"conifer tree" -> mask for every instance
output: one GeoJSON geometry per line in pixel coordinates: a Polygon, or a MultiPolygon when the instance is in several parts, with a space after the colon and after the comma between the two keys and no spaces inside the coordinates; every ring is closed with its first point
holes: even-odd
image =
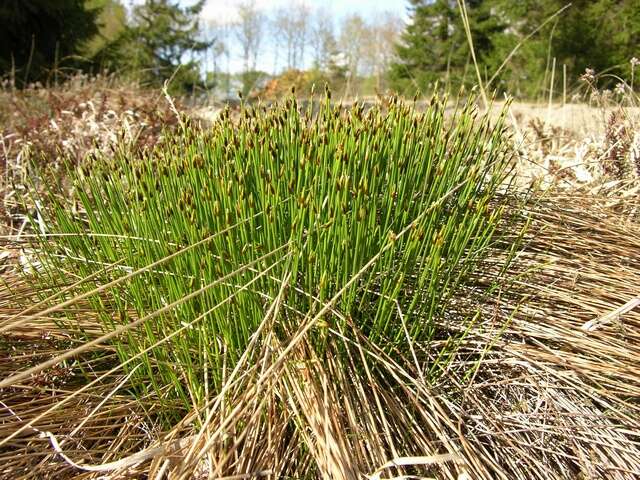
{"type": "Polygon", "coordinates": [[[83,47],[81,53],[92,60],[102,48],[110,42],[117,38],[125,29],[127,25],[127,10],[120,0],[85,0],[85,5],[91,9],[98,9],[100,13],[97,18],[98,31],[83,47]]]}
{"type": "Polygon", "coordinates": [[[0,76],[11,74],[15,79],[17,85],[37,80],[46,80],[53,69],[68,66],[79,66],[79,61],[74,56],[79,53],[84,43],[98,32],[97,20],[99,8],[88,8],[84,0],[1,0],[0,5],[0,76]]]}
{"type": "Polygon", "coordinates": [[[409,0],[410,5],[409,10],[410,20],[397,48],[398,61],[391,68],[391,77],[396,87],[402,90],[417,90],[426,88],[428,84],[441,77],[442,72],[446,71],[450,59],[451,49],[451,34],[456,17],[449,0],[436,0],[433,4],[428,4],[423,0],[409,0]]]}
{"type": "MultiPolygon", "coordinates": [[[[392,67],[391,76],[399,90],[424,89],[432,82],[439,80],[453,88],[466,84],[475,83],[475,77],[471,70],[472,66],[468,41],[456,0],[410,0],[410,21],[397,49],[398,60],[392,67]]],[[[466,4],[476,56],[483,65],[494,64],[495,60],[492,56],[496,39],[502,34],[507,26],[491,8],[493,3],[489,0],[467,0],[466,4]]]]}
{"type": "Polygon", "coordinates": [[[117,39],[107,45],[97,56],[101,63],[116,69],[127,72],[151,86],[161,86],[166,79],[172,78],[171,89],[177,92],[187,92],[198,86],[204,86],[194,55],[210,47],[211,43],[200,39],[200,27],[199,16],[204,4],[204,0],[200,0],[191,6],[183,7],[175,0],[147,0],[142,4],[134,7],[131,22],[117,39]]]}
{"type": "MultiPolygon", "coordinates": [[[[566,79],[570,89],[575,86],[580,76],[587,68],[629,79],[630,59],[634,56],[640,56],[640,9],[636,0],[575,0],[570,4],[564,0],[523,0],[519,2],[508,0],[495,0],[496,6],[510,25],[509,33],[501,39],[501,50],[495,56],[504,58],[517,43],[560,11],[563,10],[533,37],[526,41],[509,63],[501,78],[509,91],[530,97],[548,93],[549,89],[560,90],[561,77],[566,69],[566,79]],[[551,71],[554,59],[556,66],[556,85],[551,85],[551,71]]],[[[610,86],[618,81],[614,76],[606,75],[601,78],[600,86],[610,86]]]]}

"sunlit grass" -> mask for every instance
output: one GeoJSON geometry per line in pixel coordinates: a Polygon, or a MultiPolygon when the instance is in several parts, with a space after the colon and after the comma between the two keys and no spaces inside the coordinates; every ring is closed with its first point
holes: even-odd
{"type": "MultiPolygon", "coordinates": [[[[121,334],[108,337],[128,371],[140,364],[131,380],[139,397],[154,392],[174,413],[176,399],[186,407],[201,404],[224,384],[224,370],[237,362],[276,297],[284,304],[274,319],[277,325],[307,324],[319,356],[341,354],[325,347],[328,328],[346,329],[351,321],[382,351],[409,355],[413,344],[425,345],[440,336],[435,319],[464,322],[466,318],[447,314],[452,295],[497,238],[506,202],[505,187],[510,169],[510,149],[501,118],[493,124],[483,117],[479,118],[471,102],[459,106],[450,118],[445,118],[444,103],[435,99],[424,112],[393,99],[387,111],[356,106],[344,112],[325,98],[317,112],[301,112],[293,98],[273,108],[243,108],[237,122],[226,113],[206,132],[185,122],[181,130],[151,150],[133,151],[123,147],[112,160],[97,158],[73,176],[77,210],[53,194],[42,201],[47,234],[39,240],[39,255],[43,266],[34,280],[42,286],[54,284],[59,291],[75,277],[94,277],[57,296],[56,303],[113,282],[88,298],[106,334],[120,328],[121,334]]],[[[81,330],[83,312],[66,309],[59,321],[75,336],[95,338],[81,330]]],[[[446,362],[451,351],[443,351],[437,362],[446,362]]],[[[426,372],[437,372],[436,365],[427,365],[426,372]]],[[[454,349],[455,342],[447,342],[446,350],[454,349]]]]}

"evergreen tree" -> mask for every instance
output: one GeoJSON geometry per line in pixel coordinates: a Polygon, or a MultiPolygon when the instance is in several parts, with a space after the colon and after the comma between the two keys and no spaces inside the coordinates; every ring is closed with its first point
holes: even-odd
{"type": "Polygon", "coordinates": [[[205,2],[201,0],[189,7],[181,7],[177,1],[165,0],[146,0],[144,4],[134,7],[131,25],[127,26],[119,37],[104,48],[96,57],[101,63],[126,72],[153,86],[161,86],[165,80],[172,78],[171,87],[174,92],[187,92],[196,87],[204,86],[194,55],[211,47],[211,42],[198,40],[200,31],[199,16],[205,2]]]}
{"type": "Polygon", "coordinates": [[[395,87],[405,91],[423,89],[430,83],[439,78],[443,72],[447,70],[451,56],[451,42],[452,26],[455,21],[454,12],[448,0],[436,0],[433,4],[428,4],[423,0],[409,0],[410,5],[409,10],[410,20],[397,48],[398,61],[391,68],[391,77],[395,87]]]}
{"type": "Polygon", "coordinates": [[[110,42],[114,41],[120,35],[123,33],[127,25],[127,11],[123,4],[118,0],[85,0],[86,5],[92,9],[99,9],[100,12],[97,19],[98,29],[97,34],[86,43],[82,49],[82,54],[92,59],[110,42]]]}
{"type": "MultiPolygon", "coordinates": [[[[471,69],[472,63],[468,41],[456,0],[410,0],[410,21],[397,49],[398,61],[392,66],[391,77],[395,86],[406,93],[412,89],[424,89],[438,79],[453,88],[466,84],[475,83],[476,78],[471,69]]],[[[467,0],[466,4],[475,52],[478,60],[483,66],[496,63],[493,56],[495,40],[505,31],[507,25],[492,9],[493,3],[489,0],[467,0]]]]}
{"type": "Polygon", "coordinates": [[[81,49],[84,43],[98,32],[97,17],[100,12],[98,8],[88,8],[83,0],[1,0],[0,6],[0,75],[15,74],[16,83],[46,79],[51,68],[78,64],[78,58],[73,58],[81,49]]]}
{"type": "Polygon", "coordinates": [[[615,27],[611,38],[615,45],[612,58],[616,65],[619,65],[618,73],[626,80],[631,79],[631,58],[640,59],[640,9],[636,0],[628,0],[620,3],[618,11],[607,10],[607,15],[608,21],[614,23],[615,27]]]}
{"type": "MultiPolygon", "coordinates": [[[[563,73],[566,67],[568,86],[575,83],[587,67],[599,72],[607,72],[623,78],[629,78],[630,60],[634,55],[639,56],[638,47],[640,43],[640,11],[636,0],[574,0],[569,7],[527,41],[509,63],[502,76],[502,81],[510,92],[530,97],[542,94],[546,95],[551,88],[559,92],[563,73]],[[554,58],[556,66],[555,85],[551,85],[551,71],[554,58]]],[[[495,3],[510,24],[509,34],[502,39],[502,48],[497,57],[505,58],[517,43],[568,4],[563,0],[523,0],[519,2],[500,0],[495,3]]],[[[602,79],[601,87],[618,81],[613,75],[602,79]]]]}
{"type": "MultiPolygon", "coordinates": [[[[591,68],[598,72],[607,72],[623,76],[632,56],[640,54],[640,5],[637,0],[574,0],[565,17],[559,23],[559,34],[553,46],[553,53],[559,61],[568,65],[572,77],[577,77],[587,68],[591,68]]],[[[604,83],[614,83],[618,80],[603,78],[604,83]]]]}
{"type": "MultiPolygon", "coordinates": [[[[482,77],[486,84],[491,78],[490,90],[504,91],[524,97],[546,96],[550,88],[559,92],[564,68],[570,85],[588,68],[611,74],[602,78],[600,86],[619,81],[616,77],[629,78],[631,57],[640,57],[640,11],[637,0],[576,0],[558,16],[547,21],[568,4],[567,0],[466,0],[474,47],[482,77]],[[551,85],[551,71],[554,59],[556,64],[555,85],[551,85]],[[497,76],[493,78],[507,56],[510,60],[497,76]],[[515,55],[509,56],[518,45],[515,55]]],[[[472,65],[467,41],[456,0],[410,0],[410,21],[397,49],[398,60],[390,72],[395,88],[405,93],[426,88],[429,83],[439,80],[453,88],[461,84],[474,84],[478,81],[471,71],[472,65]]]]}

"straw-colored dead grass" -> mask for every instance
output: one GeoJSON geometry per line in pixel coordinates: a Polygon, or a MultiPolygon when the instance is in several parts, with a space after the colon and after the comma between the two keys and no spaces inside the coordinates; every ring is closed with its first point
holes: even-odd
{"type": "Polygon", "coordinates": [[[637,195],[640,173],[640,108],[623,105],[592,106],[584,104],[574,104],[546,106],[515,103],[510,107],[511,126],[514,130],[519,157],[516,169],[518,183],[524,186],[534,184],[544,189],[551,187],[574,191],[579,190],[586,192],[595,189],[594,193],[610,193],[617,191],[627,196],[637,195]]]}
{"type": "MultiPolygon", "coordinates": [[[[618,314],[621,307],[640,296],[640,229],[636,179],[610,177],[597,162],[605,159],[607,129],[580,138],[576,130],[542,123],[542,135],[536,138],[535,125],[516,117],[523,136],[524,161],[535,160],[555,190],[530,201],[525,220],[532,222],[520,254],[507,272],[500,272],[501,258],[491,256],[475,280],[460,297],[460,308],[477,307],[483,312],[461,340],[454,357],[437,383],[424,382],[446,337],[428,345],[412,345],[410,358],[380,352],[351,321],[345,331],[328,324],[316,325],[330,340],[321,358],[303,331],[310,318],[288,307],[285,294],[269,299],[270,310],[238,365],[225,367],[223,389],[198,410],[194,409],[173,429],[166,432],[149,420],[163,400],[154,394],[137,403],[127,391],[127,376],[119,370],[115,353],[103,346],[96,357],[90,351],[0,392],[0,477],[16,479],[117,478],[293,478],[375,479],[414,474],[417,478],[588,479],[631,479],[640,477],[640,307],[618,314]],[[595,175],[583,182],[562,174],[587,157],[595,175]],[[80,368],[101,379],[88,386],[80,368]],[[336,363],[338,349],[349,363],[336,363]],[[581,158],[582,144],[594,145],[581,158]]],[[[76,346],[52,318],[37,318],[0,337],[0,378],[5,378],[76,346]]],[[[0,295],[0,326],[45,295],[6,268],[0,295]]],[[[103,334],[88,305],[73,307],[90,339],[103,334]]],[[[23,235],[4,247],[4,261],[13,265],[29,242],[23,235]]],[[[443,319],[441,328],[458,336],[463,326],[443,319]]],[[[546,120],[545,108],[531,116],[546,120]]],[[[338,318],[343,314],[331,306],[330,313],[338,318]]]]}
{"type": "MultiPolygon", "coordinates": [[[[637,223],[629,223],[627,217],[597,204],[606,203],[611,199],[573,194],[551,196],[531,208],[532,227],[526,246],[514,268],[522,275],[511,290],[498,298],[494,312],[509,324],[485,361],[467,395],[470,400],[466,412],[474,405],[483,412],[472,420],[469,430],[495,444],[488,451],[502,464],[511,465],[510,478],[636,478],[640,470],[640,385],[638,374],[640,311],[632,310],[620,316],[606,315],[640,295],[640,229],[637,223]]],[[[479,334],[478,343],[485,344],[496,338],[493,334],[479,334]]]]}
{"type": "Polygon", "coordinates": [[[77,74],[57,86],[47,87],[37,84],[21,90],[4,85],[0,86],[0,196],[2,200],[0,207],[0,233],[19,233],[26,230],[25,214],[33,214],[29,205],[25,212],[23,198],[28,190],[52,183],[43,170],[56,179],[67,175],[65,163],[81,164],[90,156],[99,152],[103,155],[111,153],[122,145],[139,148],[156,144],[162,137],[163,132],[174,128],[178,123],[177,117],[160,92],[142,88],[134,83],[126,83],[114,76],[89,76],[77,74]]]}
{"type": "MultiPolygon", "coordinates": [[[[522,252],[505,278],[515,279],[511,286],[485,296],[494,264],[487,263],[485,273],[469,290],[468,301],[483,306],[483,314],[464,339],[446,373],[435,386],[424,383],[434,348],[414,344],[415,359],[383,354],[351,324],[345,332],[326,327],[330,350],[320,359],[295,321],[274,329],[273,318],[286,319],[287,302],[279,295],[238,366],[225,372],[226,383],[220,395],[212,396],[204,409],[193,411],[170,432],[161,432],[145,422],[145,412],[117,387],[125,377],[115,373],[79,395],[73,379],[47,379],[39,387],[35,378],[24,387],[2,391],[3,438],[14,433],[28,421],[42,417],[3,446],[3,473],[18,478],[135,478],[149,474],[149,478],[385,478],[411,474],[423,478],[587,478],[632,479],[640,475],[640,377],[638,373],[640,314],[637,308],[587,331],[582,326],[605,316],[638,295],[640,280],[640,226],[607,198],[558,194],[530,204],[531,227],[522,252]],[[90,469],[120,459],[102,471],[85,472],[56,455],[50,439],[39,432],[53,432],[69,459],[90,469]],[[331,349],[348,350],[349,364],[336,364],[331,349]],[[67,401],[63,408],[42,414],[56,402],[67,401]],[[86,418],[87,422],[68,441],[66,436],[86,418]],[[393,459],[399,467],[379,468],[393,459]]],[[[11,343],[24,353],[22,340],[14,336],[3,343],[3,376],[26,365],[29,356],[12,356],[11,343]]],[[[52,355],[57,348],[51,340],[40,340],[38,355],[52,355]]],[[[40,327],[55,339],[65,336],[45,321],[40,327]]],[[[10,302],[5,291],[3,313],[10,302]]],[[[95,365],[96,375],[108,366],[95,365]]],[[[154,399],[150,398],[146,409],[153,409],[154,399]]],[[[461,326],[445,325],[453,332],[461,326]]]]}

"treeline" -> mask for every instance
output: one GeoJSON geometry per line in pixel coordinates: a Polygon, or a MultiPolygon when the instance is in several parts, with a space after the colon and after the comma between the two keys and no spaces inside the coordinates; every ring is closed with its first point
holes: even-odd
{"type": "MultiPolygon", "coordinates": [[[[602,74],[601,80],[606,84],[616,84],[620,78],[629,80],[634,64],[630,60],[640,56],[640,2],[635,0],[466,0],[464,4],[481,80],[491,90],[506,91],[520,97],[533,97],[552,88],[559,92],[565,82],[572,84],[588,68],[602,74]]],[[[463,85],[470,86],[478,83],[459,0],[409,0],[411,20],[403,34],[397,50],[398,58],[389,73],[396,88],[406,93],[426,88],[436,80],[453,88],[463,85]]]]}
{"type": "Polygon", "coordinates": [[[259,9],[253,1],[244,1],[238,5],[236,19],[205,22],[204,33],[214,46],[208,59],[210,86],[223,94],[234,90],[229,85],[235,81],[245,93],[256,87],[269,94],[280,94],[295,85],[301,93],[309,93],[313,85],[329,84],[333,90],[347,96],[386,91],[391,86],[387,74],[395,57],[396,46],[405,24],[399,16],[389,12],[384,13],[361,12],[337,18],[326,8],[312,7],[303,1],[295,1],[284,7],[259,9]],[[231,74],[235,56],[236,74],[231,74]]]}
{"type": "Polygon", "coordinates": [[[34,82],[49,82],[53,78],[68,71],[83,70],[96,73],[108,70],[156,86],[171,78],[174,91],[185,92],[203,84],[196,59],[187,55],[206,51],[211,45],[199,39],[201,29],[199,14],[204,4],[202,0],[189,7],[180,7],[176,1],[162,0],[148,0],[128,12],[119,0],[3,0],[0,4],[0,23],[7,28],[0,29],[0,75],[8,76],[15,85],[22,86],[34,82]]]}
{"type": "Polygon", "coordinates": [[[308,91],[311,85],[327,83],[347,95],[381,93],[391,90],[407,95],[430,90],[436,82],[447,88],[476,85],[479,78],[488,89],[529,98],[572,84],[588,67],[602,74],[601,81],[612,84],[633,77],[633,57],[640,57],[640,7],[637,0],[470,0],[407,0],[408,23],[393,15],[364,12],[337,19],[323,8],[312,8],[302,1],[271,10],[258,9],[253,0],[241,2],[234,18],[217,21],[202,21],[204,0],[180,3],[176,0],[146,0],[127,10],[120,0],[3,0],[0,4],[0,74],[19,87],[35,81],[48,82],[67,70],[98,72],[107,70],[157,87],[169,79],[174,93],[214,92],[218,96],[229,96],[240,90],[246,95],[253,91],[277,93],[292,84],[308,91]],[[461,9],[466,13],[469,29],[465,28],[461,9]],[[473,44],[474,61],[468,40],[473,44]]]}
{"type": "Polygon", "coordinates": [[[110,71],[142,82],[147,85],[160,86],[168,79],[174,93],[214,92],[219,96],[235,96],[238,89],[247,96],[252,90],[270,88],[281,89],[286,83],[295,83],[308,90],[312,84],[330,83],[333,87],[353,95],[368,91],[389,89],[388,72],[395,53],[395,45],[404,26],[400,18],[391,14],[374,16],[354,14],[338,20],[328,10],[310,7],[302,1],[269,10],[259,9],[253,0],[241,1],[233,18],[218,21],[201,19],[204,0],[180,3],[176,0],[145,0],[128,11],[120,0],[4,0],[0,7],[0,21],[11,27],[0,34],[1,44],[0,75],[9,76],[18,86],[37,81],[46,81],[67,70],[110,71]],[[267,82],[282,75],[282,81],[277,84],[267,82]]]}

